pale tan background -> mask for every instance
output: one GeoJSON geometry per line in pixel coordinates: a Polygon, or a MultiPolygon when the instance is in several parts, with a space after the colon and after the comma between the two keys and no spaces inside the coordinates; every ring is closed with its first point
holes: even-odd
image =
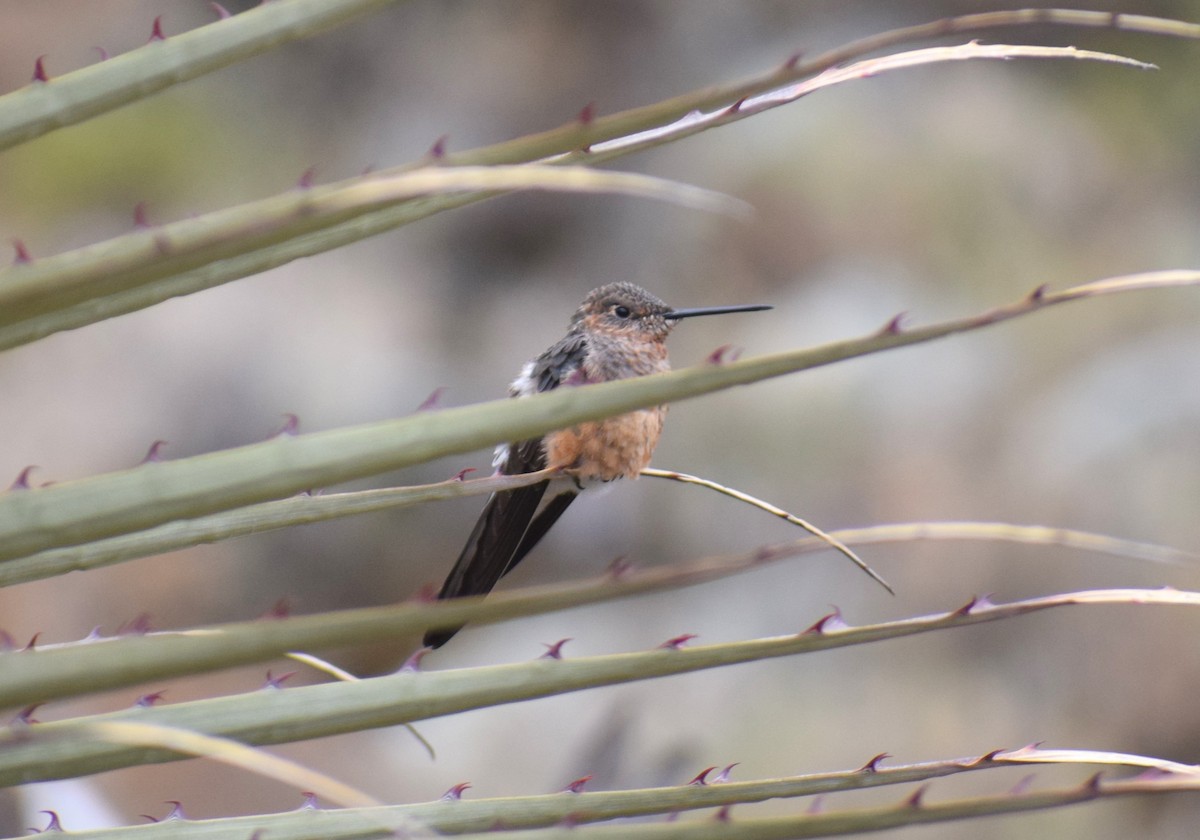
{"type": "MultiPolygon", "coordinates": [[[[1128,272],[1200,265],[1200,45],[1139,36],[1038,28],[986,33],[983,38],[1111,48],[1162,66],[1153,73],[1076,62],[940,66],[863,81],[617,165],[727,191],[756,205],[751,225],[620,197],[514,196],[425,221],[387,236],[0,355],[0,477],[37,463],[36,480],[66,479],[132,465],[158,437],[172,458],[261,439],[293,411],[308,431],[407,414],[439,385],[449,406],[499,397],[523,361],[559,337],[579,298],[603,281],[632,279],[676,305],[771,301],[774,313],[687,322],[670,341],[676,365],[694,363],[725,342],[759,353],[863,334],[905,309],[916,323],[981,310],[1046,283],[1059,287],[1128,272]]],[[[562,124],[593,100],[602,114],[762,71],[791,55],[946,14],[1021,4],[961,2],[415,2],[331,34],[286,48],[0,155],[0,233],[42,256],[121,233],[141,200],[158,222],[276,193],[313,165],[323,181],[419,157],[443,133],[456,150],[562,124]]],[[[1073,527],[1200,550],[1200,293],[1184,289],[1087,302],[942,343],[848,363],[675,406],[654,464],[703,474],[773,500],[826,527],[968,517],[1073,527]]],[[[585,693],[422,724],[439,751],[435,763],[400,729],[279,748],[391,802],[431,799],[461,780],[479,797],[549,791],[590,772],[597,788],[683,782],[704,766],[739,761],[739,779],[850,767],[885,749],[903,762],[971,754],[1038,741],[1199,761],[1200,617],[1181,610],[1071,609],[977,629],[585,693]]],[[[687,591],[467,633],[427,662],[434,668],[530,658],[564,635],[571,655],[645,648],[684,631],[710,642],[795,631],[837,603],[854,623],[952,608],[978,592],[1004,599],[1102,586],[1200,586],[1200,572],[1028,547],[934,545],[865,551],[900,592],[892,599],[831,554],[687,591]]],[[[0,625],[19,639],[69,640],[147,612],[160,629],[257,616],[283,596],[300,612],[393,602],[445,574],[480,507],[471,500],[247,539],[0,592],[0,625]]],[[[641,563],[671,562],[792,537],[789,526],[700,490],[645,480],[579,503],[511,581],[512,585],[595,574],[621,553],[641,563]]],[[[40,53],[54,75],[143,44],[158,13],[170,35],[211,19],[204,2],[9,0],[0,11],[0,91],[25,85],[40,53]]],[[[165,812],[164,799],[181,799],[193,817],[288,809],[300,798],[277,785],[193,761],[94,777],[120,819],[165,812]]],[[[1196,798],[1119,802],[971,825],[978,837],[1193,838],[1196,798]]],[[[164,684],[167,702],[258,687],[262,668],[164,684]]],[[[393,669],[417,641],[334,655],[360,674],[393,669]]],[[[393,484],[436,480],[491,459],[483,452],[384,477],[393,484]]],[[[39,710],[44,720],[132,703],[132,691],[39,710]]],[[[930,796],[1007,788],[1017,774],[938,782],[930,796]]],[[[91,821],[78,790],[48,795],[70,829],[91,821]]],[[[1200,19],[1200,2],[1137,3],[1124,10],[1200,19]]],[[[912,830],[902,836],[961,837],[959,827],[912,830]]],[[[1045,770],[1038,783],[1083,777],[1045,770]]]]}

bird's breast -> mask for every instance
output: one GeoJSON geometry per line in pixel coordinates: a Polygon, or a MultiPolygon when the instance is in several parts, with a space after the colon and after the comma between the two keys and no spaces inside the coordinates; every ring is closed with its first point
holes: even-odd
{"type": "Polygon", "coordinates": [[[599,421],[582,423],[566,429],[548,434],[544,440],[547,466],[568,470],[579,479],[596,479],[607,481],[622,477],[635,478],[649,463],[662,431],[665,406],[636,411],[599,421]]]}

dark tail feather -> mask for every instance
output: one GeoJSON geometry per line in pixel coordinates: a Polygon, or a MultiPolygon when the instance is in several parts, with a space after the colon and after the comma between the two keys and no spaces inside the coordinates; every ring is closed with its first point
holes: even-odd
{"type": "MultiPolygon", "coordinates": [[[[443,599],[485,594],[491,591],[499,580],[515,563],[514,558],[524,543],[523,539],[549,482],[543,482],[532,486],[493,494],[484,509],[458,559],[437,597],[443,599]]],[[[437,648],[454,636],[461,628],[431,630],[425,634],[424,645],[437,648]]]]}
{"type": "Polygon", "coordinates": [[[566,492],[554,497],[530,523],[504,573],[508,573],[536,546],[562,514],[578,495],[578,492],[566,492]]]}

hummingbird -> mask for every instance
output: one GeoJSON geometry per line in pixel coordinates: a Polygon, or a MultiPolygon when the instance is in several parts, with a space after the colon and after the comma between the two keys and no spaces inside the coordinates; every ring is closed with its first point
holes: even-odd
{"type": "MultiPolygon", "coordinates": [[[[532,439],[498,446],[492,463],[498,474],[514,475],[554,468],[574,478],[561,492],[545,500],[549,480],[521,488],[491,494],[459,557],[437,596],[438,600],[486,594],[532,550],[575,499],[588,486],[621,478],[635,479],[648,464],[661,434],[667,406],[656,406],[597,421],[588,421],[532,439]]],[[[611,381],[669,371],[670,367],[664,341],[679,320],[698,316],[772,309],[767,304],[676,309],[635,284],[620,281],[591,290],[572,317],[565,337],[526,364],[508,389],[511,397],[522,398],[561,387],[611,381]]],[[[425,635],[424,644],[435,649],[445,643],[461,628],[432,630],[425,635]]]]}

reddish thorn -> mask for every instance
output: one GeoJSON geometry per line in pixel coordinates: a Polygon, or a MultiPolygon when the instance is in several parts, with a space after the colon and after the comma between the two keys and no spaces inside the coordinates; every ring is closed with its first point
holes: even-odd
{"type": "Polygon", "coordinates": [[[451,480],[460,482],[464,480],[467,474],[478,471],[476,468],[465,468],[454,475],[451,480]]]}
{"type": "Polygon", "coordinates": [[[437,601],[437,590],[434,584],[430,583],[426,583],[414,593],[410,600],[415,603],[433,603],[437,601]]]}
{"type": "Polygon", "coordinates": [[[316,793],[311,791],[303,791],[302,795],[304,798],[302,803],[297,810],[319,810],[318,798],[316,793]]]}
{"type": "Polygon", "coordinates": [[[158,41],[165,41],[166,37],[163,32],[162,27],[162,15],[155,17],[153,24],[152,33],[149,42],[158,41]]]}
{"type": "Polygon", "coordinates": [[[730,362],[735,361],[741,356],[741,349],[731,344],[724,344],[712,351],[706,358],[705,363],[719,366],[730,362]]]}
{"type": "Polygon", "coordinates": [[[47,57],[44,55],[40,55],[35,62],[35,71],[32,78],[32,81],[37,82],[48,82],[49,78],[45,69],[44,59],[47,57]]]}
{"type": "Polygon", "coordinates": [[[36,644],[41,635],[41,631],[38,631],[32,636],[27,644],[22,650],[31,652],[35,650],[36,644]]]}
{"type": "Polygon", "coordinates": [[[1017,796],[1024,794],[1028,791],[1037,775],[1032,773],[1021,778],[1008,792],[1010,795],[1017,796]]]}
{"type": "Polygon", "coordinates": [[[791,71],[796,68],[803,56],[803,52],[798,52],[791,55],[784,63],[782,67],[783,71],[791,71]]]}
{"type": "Polygon", "coordinates": [[[14,638],[7,631],[0,629],[0,651],[4,651],[8,652],[14,650],[16,646],[14,638]]]}
{"type": "Polygon", "coordinates": [[[95,625],[89,632],[88,635],[84,637],[83,641],[95,641],[103,638],[99,625],[95,625]]]}
{"type": "Polygon", "coordinates": [[[881,753],[874,756],[870,759],[864,765],[859,768],[857,772],[870,774],[878,772],[880,763],[885,759],[892,757],[889,753],[881,753]]]}
{"type": "Polygon", "coordinates": [[[1007,750],[1001,749],[995,749],[980,756],[973,764],[984,764],[996,762],[998,756],[1007,750]]]}
{"type": "Polygon", "coordinates": [[[316,171],[316,167],[314,166],[305,170],[302,174],[297,183],[297,187],[301,189],[307,189],[312,187],[314,183],[316,171]]]}
{"type": "Polygon", "coordinates": [[[633,564],[627,560],[625,556],[619,556],[610,563],[607,571],[607,575],[615,580],[619,580],[627,575],[633,568],[633,564]]]}
{"type": "Polygon", "coordinates": [[[741,97],[729,106],[726,110],[726,115],[736,114],[744,104],[747,97],[741,97]]]}
{"type": "Polygon", "coordinates": [[[707,777],[713,770],[717,769],[716,766],[710,766],[702,771],[695,777],[686,784],[689,786],[704,786],[708,784],[707,777]]]}
{"type": "Polygon", "coordinates": [[[160,820],[152,815],[142,813],[144,814],[139,814],[140,817],[147,821],[151,823],[158,823],[160,820]]]}
{"type": "Polygon", "coordinates": [[[30,489],[29,478],[32,470],[37,468],[36,465],[31,465],[24,468],[19,474],[8,490],[26,490],[30,489]]]}
{"type": "Polygon", "coordinates": [[[276,676],[273,675],[271,670],[267,670],[266,675],[266,680],[263,686],[264,689],[282,689],[284,682],[294,676],[298,672],[294,671],[285,672],[276,676]]]}
{"type": "Polygon", "coordinates": [[[442,135],[436,139],[428,151],[427,156],[435,161],[441,161],[445,156],[446,150],[446,146],[448,139],[448,135],[442,135]]]}
{"type": "Polygon", "coordinates": [[[924,784],[917,788],[904,802],[904,806],[918,811],[923,805],[923,798],[930,784],[924,784]]]}
{"type": "Polygon", "coordinates": [[[26,264],[32,261],[30,254],[22,240],[13,238],[12,243],[15,252],[14,259],[14,264],[26,264]]]}
{"type": "Polygon", "coordinates": [[[1081,787],[1083,791],[1096,796],[1100,793],[1103,771],[1099,771],[1086,779],[1081,787]]]}
{"type": "Polygon", "coordinates": [[[13,719],[14,723],[26,725],[33,725],[41,722],[33,717],[36,710],[45,704],[38,702],[25,707],[16,714],[13,719]]]}
{"type": "Polygon", "coordinates": [[[52,810],[42,810],[37,813],[49,815],[49,824],[39,833],[56,832],[63,832],[64,830],[61,824],[58,814],[52,810]]]}
{"type": "Polygon", "coordinates": [[[1043,299],[1049,288],[1049,284],[1042,284],[1031,291],[1027,298],[1027,302],[1033,304],[1040,303],[1043,299]]]}
{"type": "Polygon", "coordinates": [[[168,442],[160,439],[153,442],[140,464],[156,463],[162,461],[161,450],[168,442]]]}
{"type": "Polygon", "coordinates": [[[839,630],[849,627],[843,619],[839,608],[834,606],[833,611],[821,617],[812,625],[803,631],[801,635],[820,635],[831,630],[839,630]]]}
{"type": "Polygon", "coordinates": [[[376,168],[376,165],[372,163],[363,168],[360,175],[364,177],[373,174],[376,168]]]}
{"type": "Polygon", "coordinates": [[[147,220],[146,206],[146,202],[142,201],[135,205],[134,212],[134,218],[135,228],[142,229],[147,229],[153,226],[147,220]]]}
{"type": "Polygon", "coordinates": [[[218,20],[224,20],[231,17],[231,13],[223,6],[219,3],[215,2],[210,2],[210,7],[217,16],[218,20]]]}
{"type": "Polygon", "coordinates": [[[900,312],[890,319],[879,332],[879,335],[899,335],[903,330],[903,323],[907,317],[907,312],[900,312]]]}
{"type": "Polygon", "coordinates": [[[106,49],[100,46],[92,47],[98,53],[100,62],[108,60],[109,55],[106,49]]]}
{"type": "Polygon", "coordinates": [[[824,799],[824,795],[822,794],[814,797],[806,812],[809,815],[816,815],[823,812],[824,799]]]}
{"type": "Polygon", "coordinates": [[[571,638],[563,638],[552,644],[542,643],[548,649],[538,658],[545,659],[562,660],[562,647],[568,642],[572,640],[571,638]]]}
{"type": "Polygon", "coordinates": [[[583,788],[594,776],[588,775],[574,780],[564,787],[560,792],[577,794],[581,792],[583,788]]]}
{"type": "Polygon", "coordinates": [[[596,115],[596,106],[595,102],[589,102],[580,110],[578,117],[580,124],[586,127],[592,124],[596,115]]]}
{"type": "Polygon", "coordinates": [[[168,821],[187,820],[182,808],[181,802],[176,800],[168,800],[164,803],[171,805],[173,809],[165,816],[163,821],[168,821]]]}
{"type": "Polygon", "coordinates": [[[446,390],[446,386],[439,386],[433,390],[417,408],[417,412],[432,410],[438,407],[441,398],[446,390]]]}
{"type": "Polygon", "coordinates": [[[739,763],[735,762],[724,767],[713,780],[712,784],[724,783],[729,782],[731,772],[739,763]]]}
{"type": "Polygon", "coordinates": [[[685,633],[667,640],[658,646],[658,649],[666,649],[679,650],[688,642],[698,637],[698,634],[689,633],[685,633]]]}
{"type": "Polygon", "coordinates": [[[973,596],[966,604],[950,613],[951,616],[969,616],[996,605],[990,599],[990,595],[985,595],[981,596],[973,596]]]}
{"type": "Polygon", "coordinates": [[[142,695],[137,698],[134,705],[138,707],[147,708],[152,707],[161,700],[165,694],[165,689],[159,691],[142,695]]]}
{"type": "Polygon", "coordinates": [[[142,613],[129,621],[124,623],[117,628],[115,635],[119,636],[124,635],[144,635],[150,631],[150,618],[148,613],[142,613]]]}
{"type": "Polygon", "coordinates": [[[730,822],[730,813],[732,806],[731,804],[726,804],[719,809],[713,817],[714,821],[721,822],[730,822]]]}
{"type": "Polygon", "coordinates": [[[415,651],[405,662],[399,670],[399,673],[420,673],[420,664],[423,658],[434,649],[430,647],[422,647],[415,651]]]}
{"type": "Polygon", "coordinates": [[[284,425],[270,434],[267,439],[269,440],[285,436],[295,436],[298,432],[299,420],[297,415],[290,413],[286,413],[282,415],[285,419],[284,425]]]}
{"type": "Polygon", "coordinates": [[[457,801],[461,800],[463,792],[473,786],[469,783],[463,782],[455,785],[445,792],[440,798],[443,801],[457,801]]]}
{"type": "Polygon", "coordinates": [[[286,597],[282,597],[275,602],[269,609],[260,616],[261,619],[271,620],[284,619],[290,617],[292,606],[290,600],[286,597]]]}

